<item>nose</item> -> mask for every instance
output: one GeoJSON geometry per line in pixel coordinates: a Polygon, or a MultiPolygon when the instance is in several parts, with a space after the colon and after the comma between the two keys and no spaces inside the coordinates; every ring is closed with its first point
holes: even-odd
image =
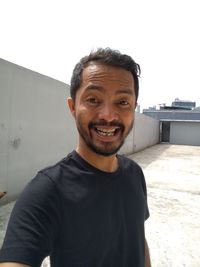
{"type": "Polygon", "coordinates": [[[108,122],[115,121],[113,120],[117,120],[119,119],[118,114],[117,112],[111,104],[107,103],[103,105],[99,111],[98,117],[100,120],[104,120],[108,122]]]}

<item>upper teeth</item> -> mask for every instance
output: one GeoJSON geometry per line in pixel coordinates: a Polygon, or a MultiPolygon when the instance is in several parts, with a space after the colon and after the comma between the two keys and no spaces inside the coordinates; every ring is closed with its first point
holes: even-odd
{"type": "Polygon", "coordinates": [[[104,136],[107,136],[105,135],[109,136],[114,135],[114,133],[116,129],[106,129],[96,128],[99,133],[100,134],[104,136]]]}
{"type": "Polygon", "coordinates": [[[97,130],[105,133],[115,133],[113,132],[117,129],[105,129],[97,128],[97,130]]]}

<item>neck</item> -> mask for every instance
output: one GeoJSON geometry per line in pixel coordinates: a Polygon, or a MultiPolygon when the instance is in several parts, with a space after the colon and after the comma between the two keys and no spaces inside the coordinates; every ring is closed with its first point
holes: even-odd
{"type": "Polygon", "coordinates": [[[118,161],[116,155],[107,156],[103,156],[94,152],[87,147],[86,149],[84,146],[84,148],[79,145],[77,146],[76,152],[85,160],[91,165],[103,171],[108,172],[113,172],[117,170],[118,166],[118,161]]]}

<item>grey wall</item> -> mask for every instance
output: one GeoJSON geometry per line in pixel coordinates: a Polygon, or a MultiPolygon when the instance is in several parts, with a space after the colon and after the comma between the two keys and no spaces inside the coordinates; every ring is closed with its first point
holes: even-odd
{"type": "Polygon", "coordinates": [[[171,144],[190,145],[200,145],[200,121],[198,122],[171,122],[170,127],[170,142],[171,144]]]}
{"type": "Polygon", "coordinates": [[[73,126],[74,124],[65,102],[69,90],[66,84],[0,59],[0,192],[7,191],[8,193],[1,201],[1,203],[10,199],[15,198],[25,185],[36,173],[40,169],[55,162],[64,156],[76,146],[76,134],[73,126]]]}
{"type": "Polygon", "coordinates": [[[135,123],[133,141],[134,139],[134,146],[133,151],[135,152],[141,150],[145,148],[156,144],[159,143],[159,138],[160,130],[159,121],[139,113],[140,114],[136,113],[136,118],[135,123]]]}
{"type": "Polygon", "coordinates": [[[135,120],[133,130],[131,131],[124,144],[120,151],[120,153],[125,154],[130,154],[141,150],[147,147],[149,147],[158,143],[159,143],[159,121],[144,115],[140,113],[135,113],[135,120]]]}
{"type": "MultiPolygon", "coordinates": [[[[0,192],[7,191],[7,195],[1,199],[0,204],[7,202],[15,198],[19,194],[30,179],[41,169],[58,161],[76,147],[77,141],[77,133],[74,121],[66,106],[66,99],[70,90],[66,84],[11,63],[4,60],[0,59],[0,192]]],[[[119,153],[125,154],[129,154],[155,144],[159,142],[159,122],[149,117],[136,113],[135,123],[134,127],[119,153]]]]}

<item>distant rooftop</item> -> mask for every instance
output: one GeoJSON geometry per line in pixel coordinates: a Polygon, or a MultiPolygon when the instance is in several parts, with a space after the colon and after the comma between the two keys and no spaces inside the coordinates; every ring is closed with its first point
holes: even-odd
{"type": "Polygon", "coordinates": [[[187,100],[180,100],[177,98],[176,97],[175,101],[172,102],[172,107],[176,108],[175,107],[182,109],[181,108],[185,109],[189,109],[191,110],[195,108],[196,106],[196,102],[191,101],[187,100]]]}
{"type": "Polygon", "coordinates": [[[154,111],[168,110],[169,111],[183,111],[181,110],[188,111],[193,111],[191,110],[199,111],[200,109],[200,107],[196,107],[196,102],[188,100],[181,100],[178,98],[177,98],[172,102],[171,106],[164,103],[163,104],[159,104],[159,109],[156,108],[156,105],[152,106],[154,107],[149,107],[148,109],[144,109],[143,112],[154,111]]]}
{"type": "Polygon", "coordinates": [[[193,110],[169,109],[163,109],[161,110],[143,110],[143,114],[149,116],[158,120],[168,119],[169,120],[175,120],[194,121],[200,121],[200,110],[193,110]]]}

